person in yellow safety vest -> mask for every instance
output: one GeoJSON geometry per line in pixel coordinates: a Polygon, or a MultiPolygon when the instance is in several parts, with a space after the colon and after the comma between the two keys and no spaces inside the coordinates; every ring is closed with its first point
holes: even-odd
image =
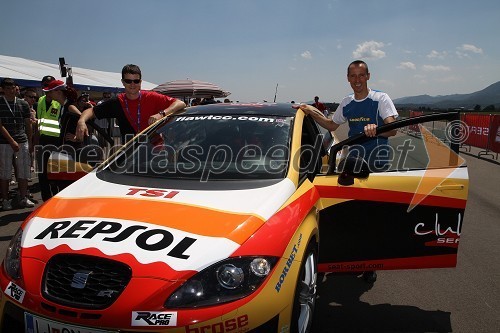
{"type": "MultiPolygon", "coordinates": [[[[46,96],[42,96],[38,101],[37,108],[38,130],[38,146],[36,150],[37,170],[38,177],[42,200],[45,201],[49,199],[59,191],[56,184],[52,184],[47,178],[47,164],[50,156],[50,152],[56,150],[60,145],[60,126],[59,122],[61,109],[61,105],[56,101],[51,99],[46,96]]],[[[50,83],[56,79],[52,76],[44,76],[42,80],[42,87],[47,87],[50,83]]]]}
{"type": "Polygon", "coordinates": [[[59,124],[60,112],[60,103],[54,100],[49,100],[46,95],[39,98],[37,109],[38,127],[39,134],[54,137],[60,137],[60,128],[59,124]],[[50,107],[47,110],[47,105],[50,107]]]}

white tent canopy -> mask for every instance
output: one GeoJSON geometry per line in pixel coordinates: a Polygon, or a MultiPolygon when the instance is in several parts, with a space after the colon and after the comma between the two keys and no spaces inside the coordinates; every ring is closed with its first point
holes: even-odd
{"type": "MultiPolygon", "coordinates": [[[[47,75],[51,75],[57,78],[61,77],[59,68],[59,64],[53,64],[16,57],[0,55],[0,78],[2,79],[7,77],[15,80],[20,86],[29,87],[40,87],[42,78],[47,75]]],[[[71,66],[73,78],[73,82],[76,89],[87,91],[105,91],[116,92],[124,90],[121,81],[121,73],[107,72],[75,67],[71,66]]],[[[142,89],[147,90],[151,90],[158,85],[156,84],[142,80],[142,89]]]]}

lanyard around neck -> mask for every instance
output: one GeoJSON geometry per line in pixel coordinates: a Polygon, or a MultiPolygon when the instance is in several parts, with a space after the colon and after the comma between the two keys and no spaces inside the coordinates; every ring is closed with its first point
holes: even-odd
{"type": "MultiPolygon", "coordinates": [[[[141,94],[139,91],[139,97],[137,111],[137,134],[140,130],[140,126],[141,112],[141,94]]],[[[132,115],[129,109],[128,100],[127,96],[125,95],[124,94],[124,99],[126,110],[131,119],[133,119],[132,115]]]]}
{"type": "Polygon", "coordinates": [[[3,98],[6,104],[14,118],[16,117],[15,112],[16,111],[17,97],[14,98],[14,110],[12,110],[9,103],[5,97],[4,95],[3,98]]]}

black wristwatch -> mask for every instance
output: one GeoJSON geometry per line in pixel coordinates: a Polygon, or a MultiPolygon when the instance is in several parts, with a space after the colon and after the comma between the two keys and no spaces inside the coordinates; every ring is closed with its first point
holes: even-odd
{"type": "Polygon", "coordinates": [[[165,117],[166,113],[165,110],[162,110],[158,113],[163,117],[165,117]]]}

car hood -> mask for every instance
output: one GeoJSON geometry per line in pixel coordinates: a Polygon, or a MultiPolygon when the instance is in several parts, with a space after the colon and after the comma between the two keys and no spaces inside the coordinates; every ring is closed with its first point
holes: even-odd
{"type": "Polygon", "coordinates": [[[157,271],[158,266],[177,271],[198,271],[231,255],[271,217],[295,191],[293,182],[287,178],[272,185],[258,188],[235,190],[214,190],[206,191],[132,187],[128,185],[112,183],[99,179],[95,173],[90,173],[48,201],[26,222],[21,245],[25,254],[46,262],[53,255],[59,253],[72,253],[103,256],[126,262],[133,268],[146,274],[157,271]],[[145,269],[149,265],[153,265],[154,269],[145,269]]]}

